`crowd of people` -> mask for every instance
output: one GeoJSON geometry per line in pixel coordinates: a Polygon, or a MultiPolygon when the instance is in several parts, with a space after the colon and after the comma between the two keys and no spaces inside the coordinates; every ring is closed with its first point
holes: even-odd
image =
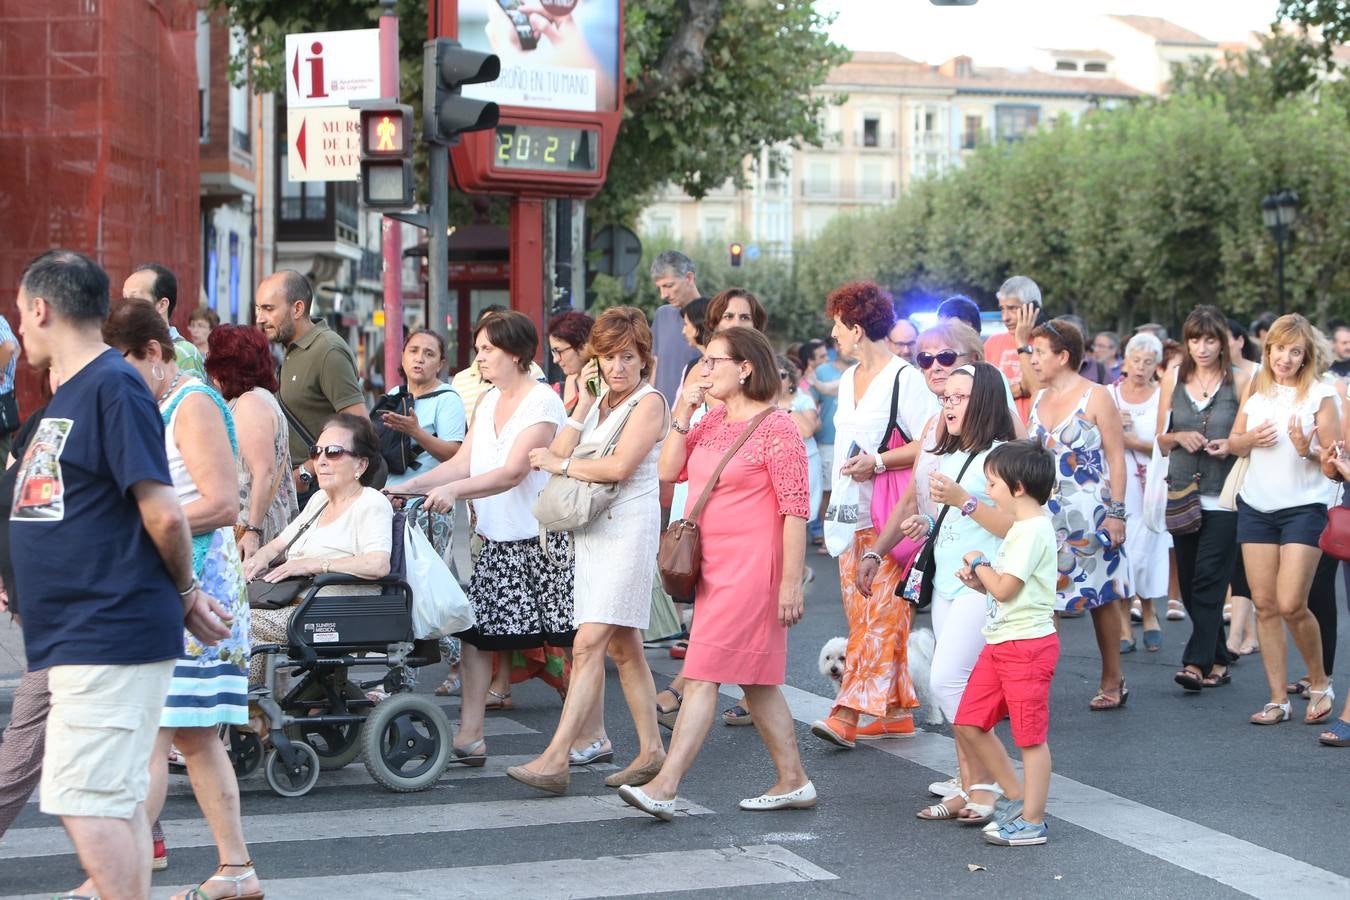
{"type": "MultiPolygon", "coordinates": [[[[1350,747],[1350,706],[1335,716],[1336,561],[1318,546],[1349,469],[1350,417],[1330,341],[1299,314],[1263,319],[1247,330],[1210,305],[1193,308],[1174,342],[1160,325],[1090,335],[1076,316],[1046,317],[1035,281],[1013,276],[996,290],[1003,330],[986,338],[979,305],[960,295],[941,302],[932,327],[918,328],[878,284],[850,281],[823,300],[830,333],[777,351],[767,336],[770,307],[744,288],[701,297],[692,261],[675,250],[657,256],[650,274],[664,302],[651,319],[634,307],[556,315],[543,335],[560,376],[552,385],[534,360],[543,348],[536,325],[521,312],[489,307],[473,326],[474,363],[447,380],[445,338],[422,328],[406,336],[399,383],[368,409],[351,347],[312,312],[313,289],[299,272],[278,271],[258,285],[254,328],[192,315],[190,341],[172,327],[178,284],[164,266],[140,266],[111,301],[107,274],[85,255],[52,250],[27,267],[18,293],[23,351],[49,391],[15,434],[3,492],[12,510],[0,549],[7,608],[21,618],[29,660],[0,749],[0,835],[41,780],[43,813],[61,816],[89,879],[68,896],[144,896],[151,868],[168,864],[159,823],[170,759],[185,764],[222,865],[185,896],[261,898],[220,726],[260,730],[248,703],[264,676],[254,645],[285,643],[294,606],[250,609],[248,585],[335,573],[376,580],[392,571],[394,506],[422,495],[415,523],[448,559],[458,503],[470,505],[472,627],[440,642],[451,671],[435,693],[462,695],[451,764],[487,764],[486,713],[511,707],[511,682],[537,675],[564,697],[557,729],[541,754],[506,774],[540,792],[567,793],[572,766],[615,759],[604,721],[605,658],[615,663],[639,746],[606,781],[633,807],[667,821],[713,722],[756,727],[776,771],[770,786],[739,804],[750,812],[816,805],[784,693],[789,629],[801,619],[815,554],[836,556],[848,644],[838,694],[810,734],[846,751],[860,740],[912,736],[919,693],[929,693],[955,732],[958,774],[929,788],[939,799],[916,816],[982,826],[986,841],[1013,846],[1043,843],[1050,771],[1048,695],[1059,653],[1059,621],[1089,613],[1102,667],[1090,712],[1122,710],[1130,696],[1121,654],[1163,647],[1162,619],[1190,619],[1174,682],[1188,694],[1230,685],[1238,659],[1259,649],[1271,698],[1249,721],[1270,726],[1290,719],[1295,694],[1323,743],[1350,747]],[[667,523],[697,518],[702,565],[693,596],[669,596],[657,578],[657,550],[667,523]],[[605,513],[567,531],[542,528],[534,505],[551,478],[608,489],[605,513]],[[680,675],[657,688],[643,639],[682,630],[680,675]],[[918,614],[932,615],[930,684],[915,686],[909,657],[918,614]],[[993,727],[1007,717],[1023,761],[1019,777],[993,727]],[[744,699],[718,714],[718,687],[739,684],[744,699]],[[1302,658],[1303,675],[1289,678],[1285,630],[1302,658]]],[[[0,352],[10,393],[17,347],[0,318],[0,352]]],[[[1350,325],[1327,330],[1350,355],[1350,325]]]]}

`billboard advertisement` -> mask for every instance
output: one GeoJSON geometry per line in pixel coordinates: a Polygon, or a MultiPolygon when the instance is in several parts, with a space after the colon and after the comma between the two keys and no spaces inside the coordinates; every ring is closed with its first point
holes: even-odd
{"type": "Polygon", "coordinates": [[[463,47],[499,55],[502,75],[493,83],[464,86],[463,96],[495,102],[500,106],[561,111],[612,112],[618,108],[619,73],[619,0],[459,0],[458,38],[463,47]]]}

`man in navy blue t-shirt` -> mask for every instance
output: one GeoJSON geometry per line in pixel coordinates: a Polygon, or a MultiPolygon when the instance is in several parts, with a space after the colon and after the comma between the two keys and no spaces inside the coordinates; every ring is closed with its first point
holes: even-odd
{"type": "Polygon", "coordinates": [[[148,763],[175,660],[183,653],[183,625],[208,644],[228,636],[221,607],[199,590],[193,575],[190,531],[172,486],[159,411],[141,376],[101,340],[101,325],[109,309],[108,277],[94,261],[73,251],[55,250],[36,258],[25,271],[19,290],[20,331],[29,364],[51,369],[60,385],[27,445],[18,472],[8,528],[29,669],[48,669],[51,698],[42,775],[41,810],[61,817],[100,896],[148,896],[152,845],[143,806],[148,788],[148,763]]]}

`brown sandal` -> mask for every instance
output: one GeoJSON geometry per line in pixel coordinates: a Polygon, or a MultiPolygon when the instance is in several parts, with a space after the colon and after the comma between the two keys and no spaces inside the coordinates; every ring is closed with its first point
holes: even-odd
{"type": "Polygon", "coordinates": [[[505,694],[490,690],[489,689],[488,694],[490,698],[486,701],[484,706],[485,710],[512,710],[514,706],[509,689],[505,694]]]}
{"type": "Polygon", "coordinates": [[[1129,693],[1125,679],[1122,675],[1120,687],[1114,691],[1101,690],[1091,699],[1089,707],[1091,711],[1105,711],[1123,708],[1128,699],[1129,693]],[[1115,698],[1110,697],[1112,693],[1117,694],[1115,698]]]}

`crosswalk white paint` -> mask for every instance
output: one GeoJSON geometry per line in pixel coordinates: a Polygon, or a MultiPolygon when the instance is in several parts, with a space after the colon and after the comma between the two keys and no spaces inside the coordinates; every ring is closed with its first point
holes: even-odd
{"type": "MultiPolygon", "coordinates": [[[[1052,818],[1064,821],[1255,897],[1295,896],[1304,899],[1350,897],[1350,878],[1157,809],[1059,775],[1052,776],[1047,812],[1052,818]]],[[[955,742],[951,738],[921,730],[912,738],[868,742],[867,746],[947,775],[956,770],[955,742]]],[[[795,720],[808,724],[829,715],[832,699],[785,685],[782,689],[795,720]]],[[[721,693],[739,700],[742,692],[736,686],[724,686],[721,693]]]]}
{"type": "MultiPolygon", "coordinates": [[[[363,808],[359,817],[336,815],[331,811],[286,813],[243,816],[243,831],[250,845],[294,841],[299,834],[307,841],[315,841],[453,832],[584,823],[646,817],[644,813],[629,806],[615,793],[595,796],[573,796],[419,805],[415,816],[409,816],[406,805],[363,808]]],[[[10,829],[0,850],[0,860],[66,855],[72,851],[69,839],[62,827],[10,829]]],[[[215,842],[204,820],[195,818],[171,821],[173,847],[211,847],[215,842]]],[[[712,811],[684,800],[677,803],[677,815],[708,815],[712,811]]]]}

